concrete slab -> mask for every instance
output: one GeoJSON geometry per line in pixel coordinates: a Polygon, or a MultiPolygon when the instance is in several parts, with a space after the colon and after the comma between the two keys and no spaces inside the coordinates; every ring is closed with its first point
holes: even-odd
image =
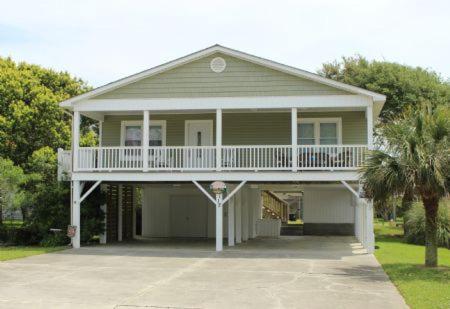
{"type": "Polygon", "coordinates": [[[406,308],[407,306],[374,257],[365,253],[352,237],[286,236],[279,239],[255,239],[231,248],[226,247],[223,253],[214,252],[214,241],[182,240],[169,240],[155,239],[130,243],[87,247],[9,261],[0,263],[0,308],[129,308],[138,307],[171,308],[368,308],[406,308]]]}

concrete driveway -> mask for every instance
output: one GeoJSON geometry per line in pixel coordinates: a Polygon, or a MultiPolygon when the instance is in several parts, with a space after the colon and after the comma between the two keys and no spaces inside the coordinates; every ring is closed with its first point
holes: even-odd
{"type": "Polygon", "coordinates": [[[136,307],[165,308],[400,308],[406,307],[404,301],[372,255],[363,254],[361,249],[352,237],[304,237],[283,237],[279,239],[255,239],[218,254],[214,252],[214,243],[202,241],[179,241],[155,240],[124,244],[87,247],[4,262],[0,262],[0,308],[132,308],[136,307]]]}

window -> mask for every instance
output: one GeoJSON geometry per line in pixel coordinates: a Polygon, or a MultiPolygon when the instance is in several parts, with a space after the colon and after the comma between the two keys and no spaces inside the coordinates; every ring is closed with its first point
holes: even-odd
{"type": "MultiPolygon", "coordinates": [[[[121,146],[142,146],[142,121],[122,121],[122,131],[121,146]]],[[[165,146],[165,140],[166,122],[158,120],[159,121],[150,121],[149,134],[149,146],[165,146]]]]}
{"type": "Polygon", "coordinates": [[[125,137],[124,146],[141,146],[142,137],[141,130],[141,126],[130,125],[125,127],[125,137]]]}
{"type": "Polygon", "coordinates": [[[149,146],[163,146],[163,130],[162,125],[150,125],[149,132],[149,146]]]}
{"type": "Polygon", "coordinates": [[[334,145],[338,144],[337,125],[337,123],[320,123],[320,139],[319,144],[324,145],[334,145]]]}
{"type": "Polygon", "coordinates": [[[299,145],[335,145],[341,143],[341,118],[299,118],[298,121],[298,141],[297,141],[299,145]]]}
{"type": "Polygon", "coordinates": [[[299,129],[298,136],[298,144],[301,145],[310,145],[315,144],[314,131],[314,123],[301,123],[299,124],[298,125],[298,131],[299,129]]]}

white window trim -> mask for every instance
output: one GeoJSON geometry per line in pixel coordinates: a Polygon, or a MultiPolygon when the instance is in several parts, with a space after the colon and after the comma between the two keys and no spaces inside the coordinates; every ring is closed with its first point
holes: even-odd
{"type": "Polygon", "coordinates": [[[298,124],[303,123],[313,123],[314,125],[314,133],[315,145],[320,145],[320,124],[323,123],[336,123],[337,125],[337,133],[338,145],[342,145],[342,119],[341,117],[327,118],[298,118],[297,121],[298,124]]]}
{"type": "MultiPolygon", "coordinates": [[[[121,146],[125,146],[125,130],[126,126],[140,126],[142,133],[143,127],[143,121],[141,120],[128,120],[126,121],[121,121],[121,131],[120,144],[121,146]]],[[[150,125],[161,125],[162,129],[162,146],[166,146],[166,120],[150,120],[150,125]]],[[[141,146],[143,145],[143,141],[141,139],[141,146]]]]}
{"type": "Polygon", "coordinates": [[[214,130],[214,124],[213,120],[185,120],[185,141],[184,143],[186,147],[188,144],[188,128],[189,124],[193,124],[197,123],[208,124],[209,128],[211,132],[210,137],[210,143],[212,147],[214,144],[213,140],[214,130]]]}

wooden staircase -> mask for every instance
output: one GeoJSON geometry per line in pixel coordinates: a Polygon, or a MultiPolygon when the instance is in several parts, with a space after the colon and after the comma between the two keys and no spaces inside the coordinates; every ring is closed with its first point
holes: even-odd
{"type": "Polygon", "coordinates": [[[268,219],[279,219],[283,222],[287,222],[289,214],[288,213],[288,204],[269,191],[263,191],[262,194],[263,203],[262,207],[263,213],[263,218],[268,219]]]}

